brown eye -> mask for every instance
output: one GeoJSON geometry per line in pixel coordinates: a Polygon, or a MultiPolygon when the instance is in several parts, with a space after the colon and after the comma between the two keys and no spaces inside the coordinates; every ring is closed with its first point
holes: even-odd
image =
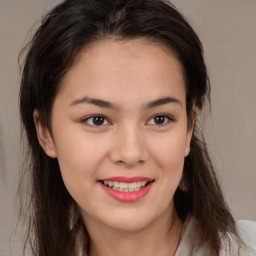
{"type": "Polygon", "coordinates": [[[166,120],[166,117],[164,116],[156,116],[155,118],[154,116],[154,120],[155,124],[160,125],[164,124],[166,120]]]}
{"type": "Polygon", "coordinates": [[[105,117],[101,116],[93,116],[89,117],[82,121],[84,122],[91,126],[101,126],[109,124],[109,123],[106,119],[105,117]]]}
{"type": "Polygon", "coordinates": [[[104,118],[100,116],[97,116],[93,117],[93,124],[97,126],[103,125],[104,121],[104,118]]]}
{"type": "Polygon", "coordinates": [[[171,121],[174,121],[173,118],[169,117],[171,116],[165,115],[157,115],[153,117],[148,121],[148,124],[153,125],[157,125],[159,126],[167,124],[171,121]]]}

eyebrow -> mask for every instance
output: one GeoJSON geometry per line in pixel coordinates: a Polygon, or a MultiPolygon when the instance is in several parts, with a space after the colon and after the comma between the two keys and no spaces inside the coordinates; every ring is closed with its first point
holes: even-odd
{"type": "Polygon", "coordinates": [[[74,106],[80,104],[86,103],[91,104],[104,108],[108,108],[118,110],[120,109],[120,107],[108,101],[107,101],[100,99],[87,97],[83,97],[83,98],[75,100],[70,104],[70,106],[74,106]]]}
{"type": "MultiPolygon", "coordinates": [[[[80,99],[75,100],[69,105],[71,106],[75,106],[75,105],[87,103],[88,104],[92,104],[102,108],[107,108],[116,110],[120,110],[121,108],[121,107],[110,102],[105,100],[95,98],[91,98],[86,96],[80,99]]],[[[142,107],[144,109],[148,109],[152,108],[166,104],[171,103],[175,103],[181,106],[182,106],[182,104],[180,100],[176,98],[172,97],[165,97],[161,98],[151,101],[142,107]]]]}
{"type": "Polygon", "coordinates": [[[155,107],[166,104],[171,103],[175,103],[181,106],[182,106],[182,102],[178,99],[173,97],[165,97],[161,98],[151,101],[144,106],[142,107],[145,109],[147,109],[155,107]]]}

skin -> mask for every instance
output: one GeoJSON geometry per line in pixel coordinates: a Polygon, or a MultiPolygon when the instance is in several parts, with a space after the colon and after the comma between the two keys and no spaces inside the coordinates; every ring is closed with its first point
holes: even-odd
{"type": "Polygon", "coordinates": [[[174,206],[173,197],[181,179],[184,162],[184,158],[189,154],[193,125],[189,128],[187,122],[185,87],[181,66],[175,56],[166,46],[144,40],[119,41],[107,39],[84,49],[65,77],[53,104],[51,124],[52,134],[40,123],[38,111],[34,111],[34,118],[40,144],[48,156],[58,159],[62,176],[66,187],[78,205],[91,239],[91,245],[90,256],[127,255],[174,255],[179,242],[182,224],[178,218],[174,206]],[[108,195],[101,187],[98,181],[114,176],[123,176],[128,177],[141,176],[153,178],[154,182],[148,194],[135,202],[120,202],[108,195]],[[85,101],[84,97],[98,99],[110,102],[114,107],[99,106],[85,101]],[[175,100],[152,106],[148,106],[150,102],[169,97],[175,100]],[[91,115],[99,115],[104,117],[103,122],[96,127],[91,115]],[[163,122],[159,124],[154,117],[161,115],[163,122]]]}

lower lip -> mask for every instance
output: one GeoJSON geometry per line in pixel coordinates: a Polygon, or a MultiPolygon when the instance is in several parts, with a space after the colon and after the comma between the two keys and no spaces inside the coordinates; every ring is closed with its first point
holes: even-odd
{"type": "Polygon", "coordinates": [[[112,197],[117,200],[123,202],[132,202],[137,201],[141,198],[145,196],[150,190],[153,184],[153,182],[151,182],[142,188],[138,191],[130,192],[123,192],[115,190],[107,186],[106,186],[100,182],[99,183],[100,185],[103,189],[106,192],[112,197]]]}

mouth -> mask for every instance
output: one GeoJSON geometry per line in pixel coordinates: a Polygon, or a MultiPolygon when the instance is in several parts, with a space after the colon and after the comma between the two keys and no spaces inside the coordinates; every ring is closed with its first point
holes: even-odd
{"type": "Polygon", "coordinates": [[[146,177],[136,177],[132,178],[120,177],[114,177],[112,178],[105,179],[103,180],[99,180],[99,183],[103,190],[113,198],[119,201],[124,202],[133,202],[138,200],[146,195],[150,190],[154,182],[154,180],[146,177]]]}
{"type": "Polygon", "coordinates": [[[114,181],[101,181],[102,184],[114,190],[122,192],[136,192],[140,190],[149,184],[152,181],[147,181],[129,182],[129,183],[114,181]]]}

